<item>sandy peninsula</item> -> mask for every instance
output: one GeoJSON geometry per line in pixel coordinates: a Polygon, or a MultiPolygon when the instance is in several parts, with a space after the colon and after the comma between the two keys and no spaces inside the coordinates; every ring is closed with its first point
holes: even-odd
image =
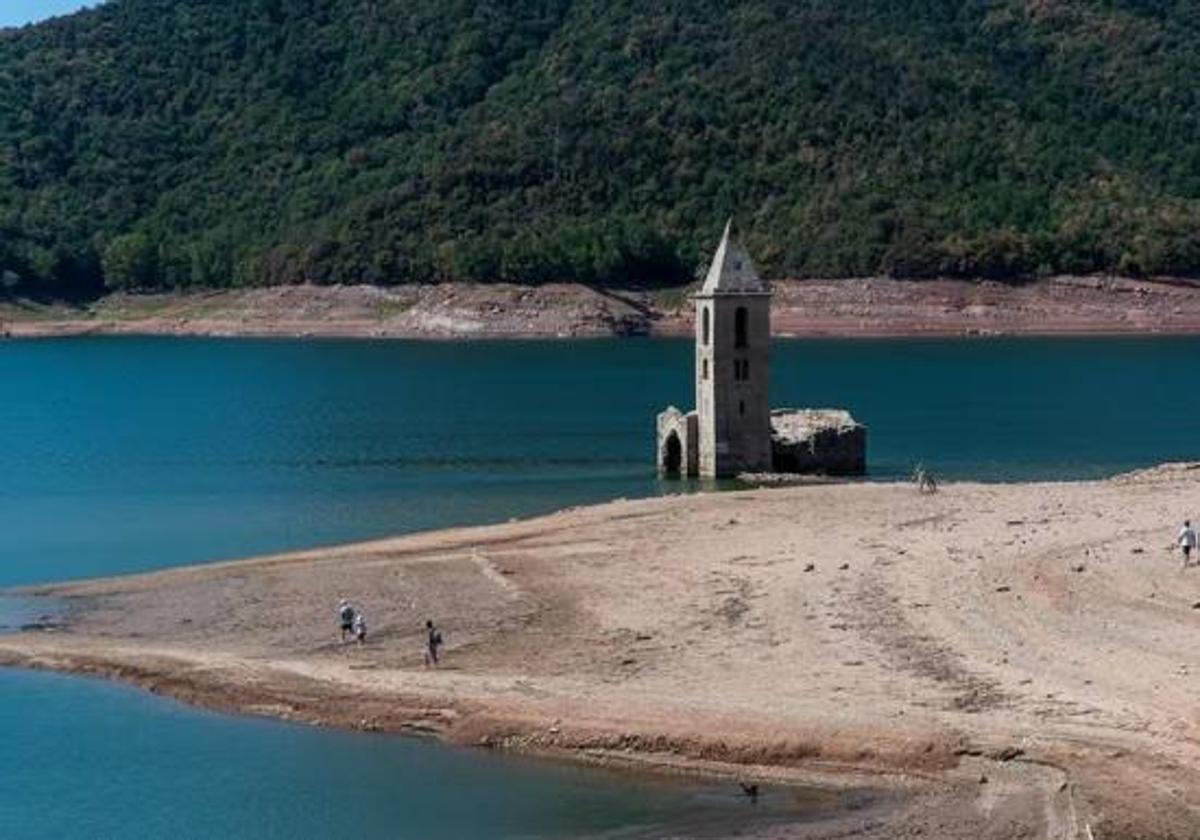
{"type": "Polygon", "coordinates": [[[0,663],[112,676],[200,705],[335,726],[427,732],[467,744],[568,755],[592,761],[878,792],[887,805],[837,822],[766,830],[768,836],[902,838],[1192,838],[1200,836],[1200,568],[1183,570],[1172,539],[1185,514],[1200,520],[1200,465],[1172,465],[1102,481],[997,485],[951,484],[924,496],[907,484],[834,484],[618,501],[532,520],[32,590],[68,602],[68,623],[0,637],[0,663]],[[362,604],[371,623],[370,643],[361,648],[339,643],[333,608],[343,594],[362,604]],[[421,624],[437,618],[449,641],[444,667],[430,671],[421,664],[421,624]]]}
{"type": "MultiPolygon", "coordinates": [[[[87,335],[153,335],[437,339],[557,338],[623,335],[690,335],[694,321],[689,289],[602,289],[564,282],[538,285],[445,283],[436,285],[374,286],[299,286],[144,294],[116,293],[77,307],[0,299],[0,337],[24,338],[87,335]]],[[[906,281],[887,278],[773,280],[772,330],[776,336],[891,337],[988,335],[1200,334],[1200,281],[1170,278],[1150,279],[1061,276],[1020,284],[949,279],[906,281]]]]}

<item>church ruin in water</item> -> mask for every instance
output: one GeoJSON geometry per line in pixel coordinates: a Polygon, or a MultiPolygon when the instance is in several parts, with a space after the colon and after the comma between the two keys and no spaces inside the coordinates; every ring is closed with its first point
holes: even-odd
{"type": "Polygon", "coordinates": [[[731,237],[731,226],[727,224],[701,290],[695,296],[695,379],[696,409],[685,414],[673,405],[658,415],[656,452],[659,472],[664,476],[718,478],[775,473],[853,475],[865,473],[866,430],[844,410],[770,410],[770,286],[758,276],[746,250],[731,237]]]}

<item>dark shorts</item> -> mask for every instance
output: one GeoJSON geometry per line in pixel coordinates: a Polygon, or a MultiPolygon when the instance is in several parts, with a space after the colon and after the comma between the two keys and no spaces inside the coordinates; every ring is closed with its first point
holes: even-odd
{"type": "Polygon", "coordinates": [[[343,621],[340,628],[344,631],[351,631],[353,628],[353,621],[343,621]]]}

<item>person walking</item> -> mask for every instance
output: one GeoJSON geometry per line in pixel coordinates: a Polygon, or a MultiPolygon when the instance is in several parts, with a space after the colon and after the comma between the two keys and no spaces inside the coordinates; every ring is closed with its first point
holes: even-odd
{"type": "Polygon", "coordinates": [[[360,646],[365,644],[367,629],[365,617],[361,611],[356,611],[353,620],[353,635],[357,642],[360,646]]]}
{"type": "Polygon", "coordinates": [[[424,658],[426,667],[434,667],[438,666],[440,658],[440,649],[443,645],[442,633],[435,627],[433,620],[427,620],[426,625],[426,633],[427,637],[424,658]]]}
{"type": "Polygon", "coordinates": [[[1192,552],[1197,546],[1197,534],[1191,525],[1189,520],[1185,520],[1178,537],[1178,542],[1183,555],[1183,568],[1187,568],[1190,563],[1190,556],[1192,552]]]}
{"type": "Polygon", "coordinates": [[[356,611],[347,599],[342,598],[338,603],[337,611],[340,625],[342,642],[346,641],[348,634],[353,634],[353,628],[356,611]]]}

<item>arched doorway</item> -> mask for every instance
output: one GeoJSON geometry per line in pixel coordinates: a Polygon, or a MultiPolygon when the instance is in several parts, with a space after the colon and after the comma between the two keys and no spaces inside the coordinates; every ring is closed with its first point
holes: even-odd
{"type": "Polygon", "coordinates": [[[662,469],[664,474],[670,476],[677,476],[681,475],[682,459],[682,446],[677,432],[671,431],[664,442],[661,458],[662,469]]]}

